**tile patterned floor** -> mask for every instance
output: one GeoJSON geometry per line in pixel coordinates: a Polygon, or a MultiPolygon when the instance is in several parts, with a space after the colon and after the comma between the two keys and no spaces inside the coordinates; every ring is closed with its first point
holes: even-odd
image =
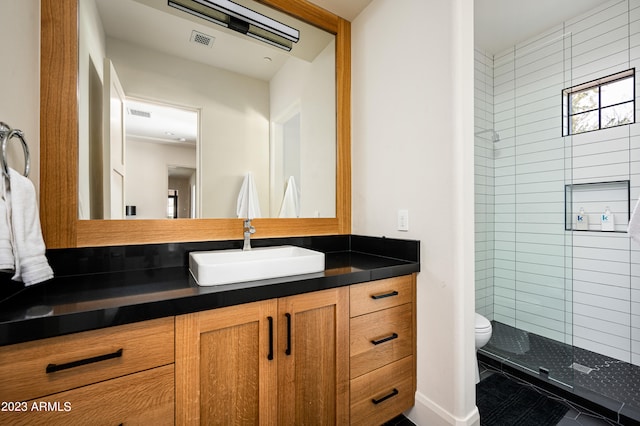
{"type": "Polygon", "coordinates": [[[542,368],[548,371],[549,379],[565,384],[575,394],[601,405],[614,412],[622,414],[620,419],[628,419],[631,425],[633,420],[640,422],[640,367],[602,355],[517,329],[494,321],[492,340],[480,351],[531,371],[535,376],[542,368]]]}
{"type": "MultiPolygon", "coordinates": [[[[486,378],[493,374],[504,374],[512,380],[530,387],[541,393],[561,402],[568,407],[568,411],[562,419],[558,422],[556,426],[619,426],[619,423],[614,422],[598,414],[592,412],[578,405],[550,393],[533,385],[515,377],[499,371],[484,363],[480,363],[480,376],[481,380],[486,378]]],[[[417,426],[404,416],[400,415],[386,423],[382,426],[417,426]]]]}
{"type": "MultiPolygon", "coordinates": [[[[609,420],[584,408],[534,386],[515,377],[501,372],[483,363],[480,363],[480,376],[481,380],[488,377],[492,374],[505,374],[511,379],[517,382],[531,387],[537,391],[561,402],[568,407],[569,410],[556,426],[618,426],[619,424],[609,420]]],[[[382,426],[417,426],[404,416],[400,415],[386,423],[382,426]]],[[[543,426],[553,426],[551,425],[540,425],[543,426]]]]}
{"type": "Polygon", "coordinates": [[[480,379],[482,380],[493,374],[504,374],[512,380],[536,390],[536,391],[560,402],[567,406],[569,410],[556,426],[618,426],[619,424],[591,411],[560,397],[535,386],[516,377],[497,370],[488,365],[480,362],[480,379]]]}

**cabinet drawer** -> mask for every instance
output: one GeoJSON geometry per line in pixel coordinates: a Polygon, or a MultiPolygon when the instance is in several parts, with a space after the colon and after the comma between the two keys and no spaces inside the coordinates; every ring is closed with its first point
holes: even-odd
{"type": "Polygon", "coordinates": [[[351,380],[351,425],[366,425],[381,424],[393,418],[414,405],[414,385],[413,381],[414,367],[413,356],[409,356],[364,375],[351,380]]]}
{"type": "Polygon", "coordinates": [[[149,370],[59,393],[23,403],[27,412],[0,412],[0,424],[23,425],[75,425],[104,424],[116,425],[120,424],[135,425],[172,425],[174,421],[174,371],[173,364],[149,370]]]}
{"type": "Polygon", "coordinates": [[[350,377],[354,378],[387,364],[412,354],[413,350],[413,303],[409,303],[395,307],[350,319],[350,377]]]}
{"type": "Polygon", "coordinates": [[[23,401],[44,396],[174,362],[174,317],[160,319],[113,327],[2,347],[0,347],[0,382],[4,384],[0,388],[0,401],[23,401]]]}
{"type": "Polygon", "coordinates": [[[350,286],[350,316],[354,317],[407,303],[413,301],[413,277],[409,275],[365,283],[350,286]]]}

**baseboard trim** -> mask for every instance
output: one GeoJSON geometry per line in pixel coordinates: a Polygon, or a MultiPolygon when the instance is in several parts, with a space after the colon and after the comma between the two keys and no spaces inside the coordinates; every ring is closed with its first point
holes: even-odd
{"type": "Polygon", "coordinates": [[[420,392],[416,392],[415,399],[415,404],[412,409],[405,413],[405,416],[418,426],[428,425],[431,426],[472,426],[479,425],[480,418],[477,406],[474,405],[473,410],[464,417],[456,417],[420,392]]]}

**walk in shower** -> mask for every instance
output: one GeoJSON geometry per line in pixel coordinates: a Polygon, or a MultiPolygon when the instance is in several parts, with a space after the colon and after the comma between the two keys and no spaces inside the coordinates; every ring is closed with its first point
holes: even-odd
{"type": "Polygon", "coordinates": [[[631,213],[640,194],[640,123],[639,106],[634,104],[640,83],[635,73],[640,67],[640,0],[613,0],[498,54],[489,54],[477,47],[475,53],[475,141],[476,311],[493,321],[493,337],[479,353],[603,405],[626,418],[640,420],[640,245],[632,241],[626,232],[631,213]],[[579,110],[578,101],[571,101],[571,93],[580,93],[595,85],[597,128],[579,128],[571,114],[579,110]],[[606,111],[606,83],[616,81],[616,72],[631,78],[631,94],[611,102],[612,110],[606,111]],[[615,107],[616,122],[604,120],[615,107]],[[602,223],[606,211],[614,223],[602,223]]]}

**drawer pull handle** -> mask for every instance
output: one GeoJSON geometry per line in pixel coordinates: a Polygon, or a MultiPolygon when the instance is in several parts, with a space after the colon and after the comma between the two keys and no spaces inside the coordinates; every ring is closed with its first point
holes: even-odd
{"type": "Polygon", "coordinates": [[[371,343],[375,345],[378,345],[388,341],[393,340],[399,337],[400,336],[396,333],[391,333],[393,334],[389,336],[378,340],[371,340],[371,343]]]}
{"type": "Polygon", "coordinates": [[[123,349],[122,348],[114,352],[107,354],[79,360],[67,363],[61,364],[48,364],[46,368],[46,373],[48,374],[89,364],[122,357],[123,353],[123,349]]]}
{"type": "Polygon", "coordinates": [[[269,350],[267,358],[269,360],[273,360],[274,355],[273,354],[273,318],[270,316],[267,317],[269,329],[268,331],[269,337],[269,350]]]}
{"type": "Polygon", "coordinates": [[[285,316],[287,320],[287,346],[285,350],[285,354],[287,355],[291,355],[291,314],[289,313],[285,313],[285,316]]]}
{"type": "Polygon", "coordinates": [[[385,298],[399,295],[399,292],[394,290],[388,293],[381,294],[377,295],[371,295],[371,298],[375,300],[381,299],[385,298]]]}
{"type": "Polygon", "coordinates": [[[373,398],[372,400],[373,404],[377,404],[376,405],[382,402],[399,394],[399,392],[396,388],[392,388],[394,389],[388,394],[378,399],[373,398]]]}

